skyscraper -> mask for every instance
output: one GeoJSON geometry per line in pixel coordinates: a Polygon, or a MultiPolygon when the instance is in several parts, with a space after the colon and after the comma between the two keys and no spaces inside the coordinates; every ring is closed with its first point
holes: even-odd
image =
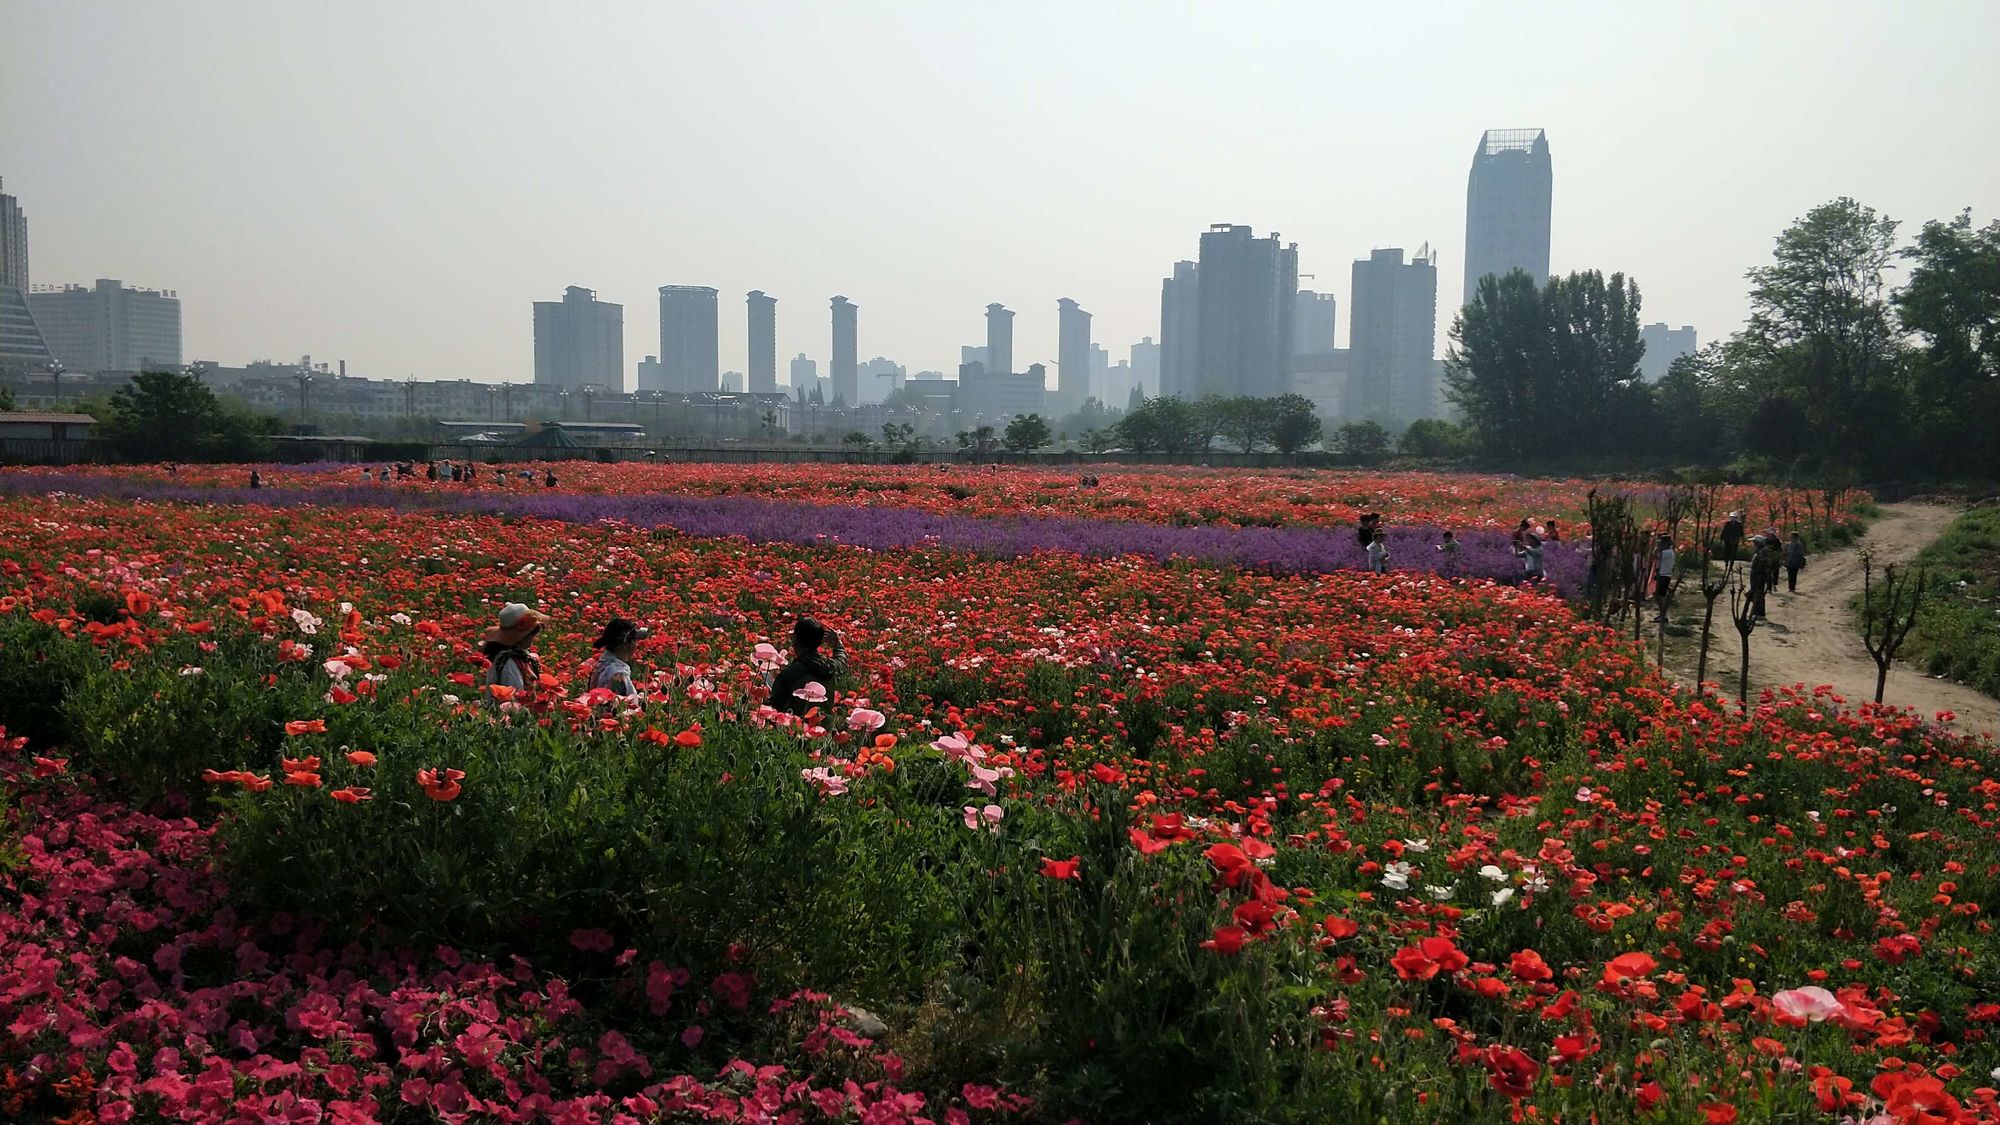
{"type": "Polygon", "coordinates": [[[660,355],[669,391],[676,393],[712,392],[719,389],[718,291],[712,287],[669,285],[659,288],[661,349],[660,355]]]}
{"type": "Polygon", "coordinates": [[[28,371],[45,368],[54,358],[36,323],[25,295],[29,287],[28,253],[26,220],[15,197],[0,192],[0,370],[28,371]]]}
{"type": "Polygon", "coordinates": [[[1333,295],[1302,290],[1296,294],[1294,326],[1291,348],[1291,355],[1307,355],[1331,353],[1335,348],[1336,318],[1336,303],[1333,295]]]}
{"type": "Polygon", "coordinates": [[[668,390],[664,369],[657,356],[647,354],[637,366],[636,390],[640,392],[664,392],[668,390]]]}
{"type": "Polygon", "coordinates": [[[832,344],[829,373],[834,402],[848,407],[859,403],[857,331],[857,307],[842,295],[831,298],[832,320],[832,344]]]}
{"type": "Polygon", "coordinates": [[[30,289],[26,217],[19,207],[16,197],[0,192],[0,287],[19,289],[24,292],[30,289]]]}
{"type": "Polygon", "coordinates": [[[1091,360],[1091,315],[1074,300],[1066,297],[1058,300],[1059,322],[1059,339],[1058,344],[1059,384],[1054,400],[1048,404],[1053,414],[1064,415],[1080,409],[1090,392],[1091,360]]]}
{"type": "Polygon", "coordinates": [[[1436,415],[1436,366],[1434,362],[1437,277],[1434,258],[1425,248],[1408,264],[1401,248],[1378,249],[1353,264],[1350,312],[1350,380],[1346,403],[1347,418],[1397,424],[1436,415]]]}
{"type": "Polygon", "coordinates": [[[1012,327],[1014,313],[996,302],[986,306],[987,334],[987,348],[986,369],[989,374],[1013,374],[1012,327]]]}
{"type": "Polygon", "coordinates": [[[1535,129],[1486,130],[1475,154],[1468,181],[1464,284],[1461,305],[1471,304],[1480,278],[1524,269],[1538,286],[1550,275],[1550,241],[1552,206],[1552,163],[1545,130],[1535,129]]]}
{"type": "Polygon", "coordinates": [[[1297,285],[1297,245],[1282,246],[1277,235],[1257,239],[1247,225],[1216,224],[1201,236],[1196,288],[1198,295],[1194,386],[1180,393],[1194,398],[1205,395],[1273,397],[1287,393],[1297,285]]]}
{"type": "MultiPolygon", "coordinates": [[[[1145,394],[1157,396],[1161,393],[1161,346],[1149,335],[1131,346],[1130,353],[1131,376],[1134,383],[1145,394]]],[[[1107,406],[1122,407],[1123,398],[1118,401],[1107,400],[1107,406]]]]}
{"type": "Polygon", "coordinates": [[[1644,352],[1639,365],[1639,374],[1646,382],[1655,382],[1666,375],[1674,360],[1684,355],[1691,355],[1699,348],[1696,330],[1691,326],[1685,325],[1678,329],[1670,329],[1664,321],[1642,326],[1640,339],[1644,345],[1644,352]]]}
{"type": "Polygon", "coordinates": [[[1198,360],[1198,268],[1196,262],[1183,260],[1175,263],[1173,275],[1163,280],[1161,306],[1161,337],[1157,378],[1149,383],[1141,377],[1147,393],[1156,396],[1171,395],[1189,397],[1194,393],[1194,373],[1198,360]]]}
{"type": "Polygon", "coordinates": [[[748,316],[748,386],[751,393],[774,393],[776,389],[775,326],[775,313],[776,299],[760,291],[752,291],[747,294],[748,316]]]}
{"type": "Polygon", "coordinates": [[[163,368],[178,368],[182,363],[181,311],[177,293],[131,288],[114,279],[97,279],[93,287],[79,285],[49,286],[28,293],[27,304],[53,358],[74,372],[134,372],[163,368]]]}
{"type": "Polygon", "coordinates": [[[817,362],[801,351],[790,361],[789,368],[790,384],[795,394],[802,388],[809,394],[813,390],[817,380],[817,362]]]}

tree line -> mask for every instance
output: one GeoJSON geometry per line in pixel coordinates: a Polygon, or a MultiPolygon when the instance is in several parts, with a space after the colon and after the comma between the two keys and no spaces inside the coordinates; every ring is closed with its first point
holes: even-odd
{"type": "Polygon", "coordinates": [[[1911,244],[1899,247],[1896,222],[1847,197],[1816,207],[1777,237],[1772,262],[1749,270],[1751,317],[1742,330],[1677,361],[1656,385],[1638,378],[1640,290],[1629,278],[1587,271],[1538,283],[1523,272],[1485,279],[1452,325],[1446,363],[1447,397],[1456,405],[1479,452],[1517,464],[1595,456],[1632,461],[1671,459],[1768,475],[1800,472],[1943,477],[2000,474],[2000,277],[2000,221],[1975,228],[1969,210],[1948,221],[1928,221],[1911,244]],[[1892,290],[1886,276],[1901,264],[1909,269],[1905,284],[1892,290]]]}

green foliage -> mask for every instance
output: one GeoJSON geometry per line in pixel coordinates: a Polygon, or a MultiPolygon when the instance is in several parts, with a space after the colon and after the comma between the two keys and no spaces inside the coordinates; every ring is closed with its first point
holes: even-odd
{"type": "Polygon", "coordinates": [[[1120,442],[1125,448],[1137,452],[1153,452],[1182,453],[1191,450],[1197,443],[1195,408],[1175,395],[1145,399],[1137,408],[1128,411],[1116,428],[1120,442]]]}
{"type": "Polygon", "coordinates": [[[1268,401],[1269,440],[1280,453],[1292,455],[1320,441],[1322,436],[1322,423],[1312,402],[1300,394],[1288,393],[1268,401]]]}
{"type": "Polygon", "coordinates": [[[12,389],[4,386],[0,386],[0,412],[9,412],[16,409],[16,401],[12,389]]]}
{"type": "Polygon", "coordinates": [[[1911,565],[1928,571],[1936,584],[1899,656],[1927,674],[1964,682],[1988,694],[2000,695],[2000,505],[1989,504],[1970,510],[1956,520],[1940,538],[1920,552],[1911,565]]]}
{"type": "Polygon", "coordinates": [[[1636,285],[1617,272],[1606,278],[1595,270],[1550,279],[1539,288],[1524,271],[1516,270],[1503,277],[1482,277],[1473,300],[1454,321],[1446,364],[1447,392],[1489,453],[1521,459],[1551,446],[1580,453],[1619,448],[1620,441],[1648,424],[1649,395],[1630,390],[1643,349],[1639,336],[1640,296],[1636,285]]]}
{"type": "Polygon", "coordinates": [[[1010,452],[1024,453],[1045,447],[1053,441],[1053,435],[1047,422],[1039,414],[1031,413],[1013,418],[1005,428],[1004,445],[1010,452]]]}
{"type": "Polygon", "coordinates": [[[181,372],[143,372],[111,397],[101,431],[122,457],[134,460],[256,460],[270,455],[269,437],[283,429],[276,417],[259,413],[234,400],[220,400],[195,376],[181,372]]]}
{"type": "Polygon", "coordinates": [[[1441,419],[1421,419],[1411,422],[1398,441],[1398,450],[1402,455],[1426,458],[1454,458],[1466,456],[1473,451],[1475,444],[1474,436],[1463,426],[1441,419]]]}
{"type": "Polygon", "coordinates": [[[1346,460],[1365,462],[1379,460],[1389,452],[1391,441],[1388,431],[1377,422],[1370,420],[1343,424],[1335,433],[1333,445],[1346,460]]]}

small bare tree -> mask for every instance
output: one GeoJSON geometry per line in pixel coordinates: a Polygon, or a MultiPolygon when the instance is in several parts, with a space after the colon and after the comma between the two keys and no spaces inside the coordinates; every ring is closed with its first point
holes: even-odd
{"type": "Polygon", "coordinates": [[[1864,575],[1863,622],[1864,643],[1879,668],[1874,700],[1877,704],[1883,703],[1887,675],[1898,651],[1916,622],[1922,605],[1930,591],[1927,569],[1920,566],[1913,580],[1905,569],[1901,574],[1894,564],[1884,567],[1884,591],[1879,601],[1873,592],[1871,555],[1864,550],[1862,557],[1864,575]]]}
{"type": "Polygon", "coordinates": [[[1747,695],[1750,659],[1750,639],[1755,626],[1754,601],[1749,597],[1741,576],[1732,562],[1728,565],[1725,573],[1735,578],[1729,585],[1732,618],[1740,638],[1739,703],[1747,708],[1747,695]]]}
{"type": "MultiPolygon", "coordinates": [[[[1705,601],[1699,648],[1696,684],[1704,683],[1712,637],[1713,618],[1717,600],[1728,587],[1734,571],[1733,562],[1725,561],[1720,570],[1715,569],[1716,555],[1715,545],[1721,507],[1721,488],[1717,485],[1704,485],[1696,490],[1692,506],[1695,539],[1698,546],[1698,587],[1705,601]]],[[[1683,574],[1686,568],[1677,568],[1683,574]]]]}

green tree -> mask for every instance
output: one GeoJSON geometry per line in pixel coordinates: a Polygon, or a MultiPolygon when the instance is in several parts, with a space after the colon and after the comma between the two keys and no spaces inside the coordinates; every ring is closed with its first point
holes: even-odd
{"type": "Polygon", "coordinates": [[[1270,443],[1273,418],[1271,400],[1248,396],[1237,396],[1232,398],[1215,400],[1211,409],[1216,411],[1220,425],[1220,435],[1236,444],[1242,453],[1255,453],[1258,446],[1270,443]]]}
{"type": "Polygon", "coordinates": [[[1295,393],[1288,393],[1269,401],[1269,436],[1273,445],[1281,454],[1292,455],[1321,440],[1323,429],[1322,422],[1312,402],[1303,396],[1295,393]]]}
{"type": "Polygon", "coordinates": [[[1210,452],[1216,439],[1223,434],[1233,410],[1230,404],[1233,400],[1209,393],[1189,406],[1187,431],[1190,436],[1190,448],[1198,447],[1202,453],[1210,452]]]}
{"type": "Polygon", "coordinates": [[[1914,244],[1901,255],[1913,263],[1909,281],[1891,300],[1903,328],[1917,337],[1923,348],[1914,358],[1910,389],[1911,424],[1921,440],[1912,444],[1932,471],[1990,473],[2000,464],[2000,429],[1992,420],[2000,416],[2000,221],[1975,229],[1968,209],[1949,222],[1927,221],[1914,244]]]}
{"type": "Polygon", "coordinates": [[[982,425],[972,430],[960,431],[955,435],[960,451],[982,457],[992,452],[996,446],[998,438],[994,427],[990,425],[982,425]]]}
{"type": "Polygon", "coordinates": [[[843,435],[842,442],[854,446],[858,449],[867,449],[874,444],[873,439],[863,431],[855,430],[843,435]]]}
{"type": "Polygon", "coordinates": [[[1386,429],[1373,420],[1343,424],[1336,432],[1335,442],[1340,453],[1349,460],[1364,462],[1374,461],[1387,454],[1390,446],[1390,435],[1386,429]]]}
{"type": "Polygon", "coordinates": [[[1128,412],[1114,427],[1124,448],[1139,452],[1162,451],[1175,454],[1186,452],[1196,444],[1194,408],[1175,395],[1146,399],[1138,408],[1128,412]]]}
{"type": "Polygon", "coordinates": [[[1471,451],[1473,443],[1471,436],[1460,426],[1444,419],[1420,419],[1410,423],[1398,442],[1398,450],[1404,455],[1428,458],[1447,458],[1464,456],[1471,451]]]}
{"type": "Polygon", "coordinates": [[[901,423],[889,422],[882,425],[883,445],[891,447],[902,447],[912,444],[914,436],[914,426],[909,423],[901,423]]]}
{"type": "Polygon", "coordinates": [[[16,406],[15,399],[11,388],[0,386],[0,412],[7,412],[15,410],[16,406]]]}
{"type": "Polygon", "coordinates": [[[1045,447],[1054,439],[1048,423],[1038,414],[1031,413],[1014,417],[1005,428],[1004,445],[1010,452],[1024,453],[1045,447]]]}
{"type": "Polygon", "coordinates": [[[1081,441],[1087,451],[1094,453],[1102,453],[1115,447],[1118,443],[1118,436],[1115,427],[1111,428],[1093,428],[1085,430],[1081,436],[1081,441]]]}
{"type": "Polygon", "coordinates": [[[158,371],[140,373],[111,397],[105,435],[124,457],[145,461],[206,459],[210,455],[222,417],[220,405],[211,390],[192,375],[180,372],[158,371]]]}
{"type": "Polygon", "coordinates": [[[1554,365],[1553,345],[1540,290],[1526,271],[1516,270],[1502,276],[1487,275],[1479,280],[1473,300],[1460,311],[1450,329],[1445,366],[1446,398],[1458,407],[1488,453],[1518,458],[1528,455],[1534,447],[1535,430],[1546,418],[1550,389],[1548,377],[1554,365]]]}
{"type": "Polygon", "coordinates": [[[1753,387],[1757,404],[1779,396],[1790,400],[1804,418],[1806,451],[1823,461],[1881,460],[1901,447],[1901,348],[1891,321],[1884,275],[1895,259],[1897,223],[1846,197],[1815,208],[1777,237],[1772,264],[1749,270],[1751,310],[1749,324],[1731,341],[1730,358],[1753,387]]]}

